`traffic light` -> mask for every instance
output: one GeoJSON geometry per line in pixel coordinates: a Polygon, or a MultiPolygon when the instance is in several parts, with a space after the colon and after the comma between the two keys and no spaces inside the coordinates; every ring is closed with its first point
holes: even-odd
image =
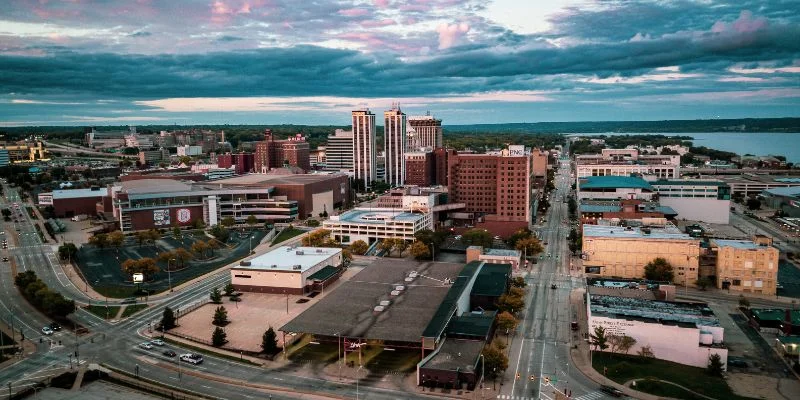
{"type": "Polygon", "coordinates": [[[549,384],[550,382],[550,378],[549,376],[545,376],[544,379],[545,384],[549,384]]]}
{"type": "Polygon", "coordinates": [[[534,375],[530,375],[530,378],[529,378],[531,381],[535,380],[535,376],[534,375]]]}
{"type": "Polygon", "coordinates": [[[518,372],[516,375],[516,379],[519,380],[521,377],[521,373],[518,372]]]}

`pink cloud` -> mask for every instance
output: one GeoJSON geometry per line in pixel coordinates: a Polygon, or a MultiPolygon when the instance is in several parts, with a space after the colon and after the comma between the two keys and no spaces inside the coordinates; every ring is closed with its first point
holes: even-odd
{"type": "Polygon", "coordinates": [[[362,27],[367,28],[383,27],[388,26],[395,25],[396,21],[392,19],[383,19],[381,20],[375,20],[365,21],[360,24],[362,27]]]}
{"type": "Polygon", "coordinates": [[[736,20],[729,24],[723,21],[718,21],[712,26],[711,31],[715,33],[725,33],[729,32],[746,33],[758,31],[767,27],[769,21],[764,17],[753,18],[752,12],[748,10],[742,10],[740,15],[736,20]]]}
{"type": "Polygon", "coordinates": [[[388,7],[389,3],[389,0],[374,0],[373,2],[375,6],[376,7],[380,8],[384,8],[388,7]]]}
{"type": "Polygon", "coordinates": [[[437,26],[437,31],[439,34],[439,49],[446,49],[453,46],[458,40],[460,38],[470,30],[470,26],[465,23],[455,24],[449,25],[444,23],[437,26]]]}
{"type": "Polygon", "coordinates": [[[351,17],[355,17],[364,16],[368,14],[370,12],[366,9],[360,8],[351,8],[349,9],[343,9],[338,11],[338,14],[351,17]]]}

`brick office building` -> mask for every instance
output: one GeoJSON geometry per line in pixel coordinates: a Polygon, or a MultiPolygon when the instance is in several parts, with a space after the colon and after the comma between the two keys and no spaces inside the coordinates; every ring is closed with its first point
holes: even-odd
{"type": "Polygon", "coordinates": [[[220,168],[227,168],[234,167],[235,174],[239,175],[252,172],[254,171],[255,158],[253,153],[235,153],[237,154],[226,153],[217,157],[217,166],[220,168]]]}
{"type": "Polygon", "coordinates": [[[434,185],[435,175],[435,170],[434,155],[432,151],[405,152],[405,185],[428,186],[434,185]]]}
{"type": "Polygon", "coordinates": [[[498,235],[509,235],[518,229],[529,226],[532,221],[532,213],[533,197],[531,191],[532,173],[532,158],[529,150],[521,146],[509,146],[508,150],[490,154],[453,154],[448,157],[448,166],[449,176],[448,183],[449,201],[453,203],[464,203],[466,207],[465,211],[472,214],[476,223],[498,235]]]}
{"type": "Polygon", "coordinates": [[[256,173],[265,173],[274,168],[280,168],[287,164],[291,166],[299,167],[305,171],[311,170],[310,161],[310,146],[304,137],[300,133],[285,140],[276,140],[270,129],[266,129],[264,140],[255,144],[254,161],[254,169],[256,173]]]}

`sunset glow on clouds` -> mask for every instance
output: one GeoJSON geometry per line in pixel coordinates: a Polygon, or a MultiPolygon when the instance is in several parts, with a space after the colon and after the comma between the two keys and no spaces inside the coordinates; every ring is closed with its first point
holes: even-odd
{"type": "Polygon", "coordinates": [[[367,105],[379,111],[397,100],[409,114],[431,110],[450,124],[567,120],[796,116],[800,113],[800,25],[796,2],[781,0],[728,2],[675,0],[660,1],[522,0],[339,0],[308,2],[289,0],[117,1],[95,2],[11,1],[0,10],[0,124],[103,124],[172,122],[193,123],[347,123],[349,109],[367,105]]]}

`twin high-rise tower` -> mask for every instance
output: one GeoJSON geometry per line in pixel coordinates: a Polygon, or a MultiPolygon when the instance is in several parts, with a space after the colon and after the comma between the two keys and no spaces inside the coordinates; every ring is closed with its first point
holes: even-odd
{"type": "MultiPolygon", "coordinates": [[[[401,111],[399,104],[393,104],[391,109],[384,112],[384,127],[385,181],[392,186],[400,186],[405,184],[406,178],[405,153],[409,151],[416,151],[422,148],[431,150],[442,147],[442,132],[441,121],[429,115],[409,117],[401,111]]],[[[375,115],[367,109],[352,111],[352,168],[355,179],[363,180],[367,187],[371,186],[374,181],[378,179],[377,172],[377,157],[375,119],[375,115]]],[[[337,134],[335,139],[346,137],[343,132],[337,134]]]]}

